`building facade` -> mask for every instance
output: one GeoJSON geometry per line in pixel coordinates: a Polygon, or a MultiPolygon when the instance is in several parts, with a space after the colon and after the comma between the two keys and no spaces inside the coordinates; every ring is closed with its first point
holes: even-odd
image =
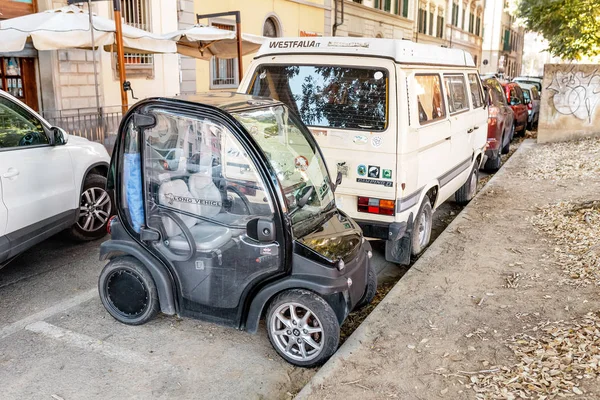
{"type": "Polygon", "coordinates": [[[483,22],[484,0],[337,0],[337,25],[334,21],[332,33],[335,36],[374,37],[411,40],[415,42],[447,47],[463,49],[471,54],[477,65],[481,59],[481,50],[483,31],[483,22]]]}
{"type": "Polygon", "coordinates": [[[481,73],[496,73],[506,78],[521,75],[524,38],[524,28],[519,26],[515,22],[515,18],[507,9],[508,4],[503,0],[486,0],[484,23],[485,27],[482,54],[481,73]]]}
{"type": "MultiPolygon", "coordinates": [[[[203,15],[229,11],[240,11],[242,32],[271,37],[323,36],[330,35],[332,27],[332,0],[229,0],[213,1],[195,0],[193,20],[185,23],[199,23],[225,29],[235,30],[235,19],[226,17],[203,19],[195,22],[195,14],[203,15]]],[[[212,90],[236,90],[239,84],[238,68],[237,59],[219,59],[215,57],[210,61],[196,60],[189,61],[182,57],[182,77],[181,82],[182,92],[191,92],[194,85],[197,92],[202,92],[212,90]],[[195,75],[195,85],[191,84],[195,75]],[[195,69],[192,71],[192,63],[195,69]]],[[[247,66],[251,62],[253,55],[243,57],[243,66],[247,66]]]]}

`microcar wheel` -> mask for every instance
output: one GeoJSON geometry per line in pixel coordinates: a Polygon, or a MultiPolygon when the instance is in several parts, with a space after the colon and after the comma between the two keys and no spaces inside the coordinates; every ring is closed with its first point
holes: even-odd
{"type": "Polygon", "coordinates": [[[377,275],[374,267],[370,264],[368,269],[367,282],[365,292],[363,296],[355,306],[355,311],[371,303],[375,296],[377,291],[377,275]]]}
{"type": "Polygon", "coordinates": [[[105,266],[100,275],[98,285],[101,301],[111,316],[120,322],[131,325],[141,325],[152,319],[158,313],[159,304],[156,286],[148,270],[136,259],[132,257],[118,257],[113,259],[105,266]]]}
{"type": "Polygon", "coordinates": [[[335,313],[331,307],[324,299],[312,292],[301,289],[292,289],[279,294],[271,301],[267,314],[267,327],[269,338],[273,346],[280,356],[290,363],[301,367],[311,367],[323,364],[337,349],[340,333],[340,327],[335,313]]]}
{"type": "Polygon", "coordinates": [[[70,235],[77,240],[82,241],[87,241],[101,238],[107,234],[106,226],[110,217],[114,212],[112,199],[106,189],[106,178],[100,175],[92,174],[86,177],[80,196],[79,209],[79,217],[77,221],[70,229],[70,235]]]}
{"type": "Polygon", "coordinates": [[[433,212],[430,199],[426,194],[414,222],[411,234],[411,251],[414,256],[419,254],[428,246],[431,236],[433,221],[433,212]]]}
{"type": "Polygon", "coordinates": [[[475,196],[477,191],[478,179],[478,170],[476,165],[472,170],[467,180],[464,185],[459,188],[455,194],[455,199],[458,204],[463,206],[469,203],[475,196]]]}

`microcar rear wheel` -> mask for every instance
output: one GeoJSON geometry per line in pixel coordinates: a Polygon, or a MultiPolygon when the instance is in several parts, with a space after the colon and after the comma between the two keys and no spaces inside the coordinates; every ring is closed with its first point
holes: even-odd
{"type": "Polygon", "coordinates": [[[106,226],[111,215],[114,214],[113,206],[113,202],[106,188],[106,177],[95,174],[91,174],[86,177],[80,196],[79,207],[79,216],[77,221],[71,228],[69,232],[72,237],[79,241],[88,241],[101,238],[107,234],[106,226]]]}
{"type": "Polygon", "coordinates": [[[98,284],[99,294],[103,304],[111,316],[120,322],[130,325],[141,325],[152,319],[159,312],[159,303],[157,289],[150,273],[138,260],[132,257],[118,257],[113,259],[105,266],[100,275],[98,284]]]}
{"type": "Polygon", "coordinates": [[[281,293],[271,301],[266,318],[269,338],[277,353],[288,362],[295,365],[305,367],[311,367],[323,364],[337,349],[339,343],[340,327],[335,313],[331,307],[323,298],[312,292],[301,289],[293,289],[281,293]]]}

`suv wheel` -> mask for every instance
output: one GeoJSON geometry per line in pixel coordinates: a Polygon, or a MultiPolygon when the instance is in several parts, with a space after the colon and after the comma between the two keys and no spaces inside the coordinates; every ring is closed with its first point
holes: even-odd
{"type": "Polygon", "coordinates": [[[110,217],[113,213],[113,203],[109,194],[106,190],[106,178],[100,175],[92,174],[86,177],[80,199],[79,217],[76,223],[71,227],[70,232],[71,236],[80,241],[86,241],[98,239],[102,237],[107,233],[106,226],[110,217]]]}

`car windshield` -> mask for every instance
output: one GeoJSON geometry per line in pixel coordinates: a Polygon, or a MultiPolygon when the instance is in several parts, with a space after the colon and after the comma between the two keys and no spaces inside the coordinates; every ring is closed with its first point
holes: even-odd
{"type": "Polygon", "coordinates": [[[264,153],[276,174],[284,195],[293,226],[294,236],[300,237],[313,230],[318,223],[319,217],[334,207],[334,196],[330,179],[324,162],[314,142],[308,139],[310,133],[298,122],[291,116],[289,110],[283,104],[270,107],[243,111],[232,114],[245,127],[264,153]]]}
{"type": "Polygon", "coordinates": [[[529,102],[530,100],[530,94],[528,89],[522,89],[523,95],[524,95],[524,100],[525,98],[526,102],[529,102]]]}
{"type": "Polygon", "coordinates": [[[256,96],[272,97],[284,103],[299,116],[306,125],[320,127],[375,131],[384,131],[387,126],[387,113],[388,71],[381,68],[366,68],[339,66],[294,65],[261,65],[256,69],[248,92],[256,96]]]}

